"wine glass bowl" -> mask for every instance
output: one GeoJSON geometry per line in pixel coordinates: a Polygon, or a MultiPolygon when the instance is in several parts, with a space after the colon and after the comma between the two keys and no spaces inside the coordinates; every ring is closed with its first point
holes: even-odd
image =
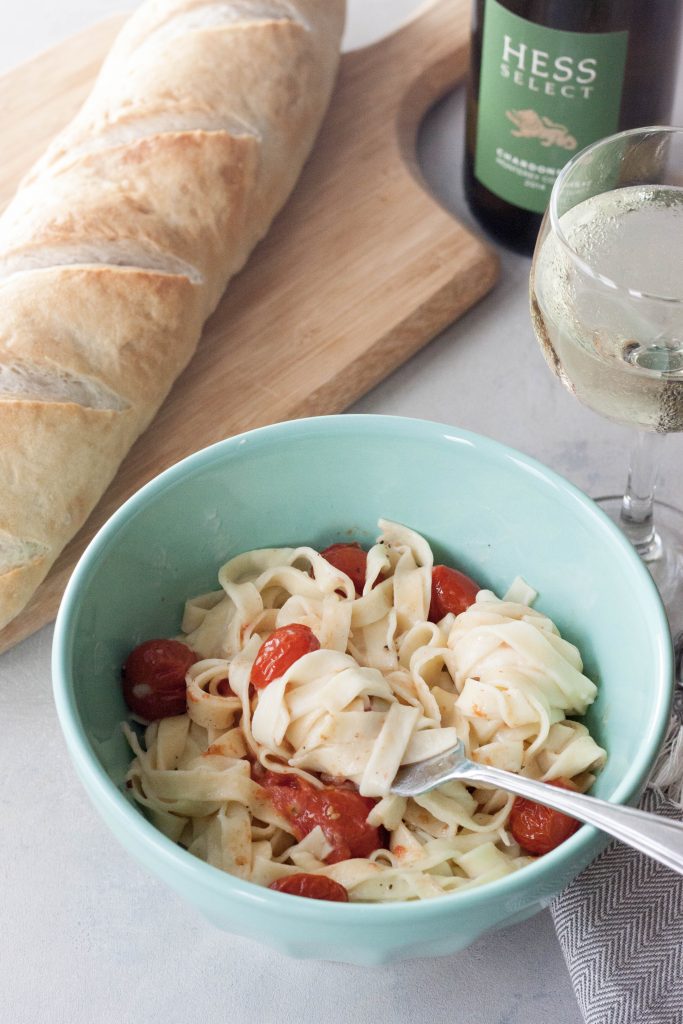
{"type": "Polygon", "coordinates": [[[683,128],[651,127],[626,131],[599,141],[574,156],[557,178],[536,244],[530,279],[531,318],[540,347],[550,368],[579,400],[603,416],[638,429],[624,496],[597,500],[619,524],[648,564],[663,597],[674,636],[683,635],[683,513],[654,502],[661,439],[668,433],[683,431],[683,128]]]}
{"type": "Polygon", "coordinates": [[[531,275],[531,316],[546,359],[568,389],[597,412],[623,423],[663,433],[683,430],[683,131],[659,128],[626,132],[590,146],[568,164],[558,178],[537,243],[531,275]]]}

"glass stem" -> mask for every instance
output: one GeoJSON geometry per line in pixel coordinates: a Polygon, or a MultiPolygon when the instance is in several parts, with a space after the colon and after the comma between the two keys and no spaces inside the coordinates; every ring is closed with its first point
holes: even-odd
{"type": "Polygon", "coordinates": [[[667,434],[639,430],[631,455],[626,489],[623,497],[620,517],[622,527],[643,560],[652,561],[660,557],[662,548],[660,539],[657,534],[653,518],[654,500],[663,442],[667,434]]]}

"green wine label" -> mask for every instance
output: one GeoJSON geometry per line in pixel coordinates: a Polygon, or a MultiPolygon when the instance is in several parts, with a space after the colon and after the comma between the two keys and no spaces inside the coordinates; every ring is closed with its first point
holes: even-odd
{"type": "Polygon", "coordinates": [[[485,0],[475,166],[477,180],[497,196],[525,210],[544,213],[554,181],[566,162],[589,143],[617,131],[629,32],[587,33],[569,32],[541,26],[513,14],[495,0],[485,0]]]}

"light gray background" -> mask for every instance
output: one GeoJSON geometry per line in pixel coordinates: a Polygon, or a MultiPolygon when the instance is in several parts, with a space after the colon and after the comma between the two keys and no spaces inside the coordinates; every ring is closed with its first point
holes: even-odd
{"type": "MultiPolygon", "coordinates": [[[[289,1024],[293,1021],[365,1024],[428,1022],[432,1024],[579,1024],[581,1020],[548,913],[487,937],[459,956],[369,970],[336,964],[289,961],[252,943],[220,933],[140,868],[120,848],[95,813],[71,770],[52,705],[49,662],[52,631],[50,626],[0,659],[0,902],[3,940],[0,955],[0,1020],[17,1024],[195,1024],[289,1024]]],[[[529,260],[503,252],[500,284],[488,298],[356,405],[353,411],[410,415],[451,423],[494,437],[535,456],[593,495],[621,489],[630,434],[578,406],[548,372],[531,334],[526,299],[529,260]]],[[[106,14],[135,6],[130,0],[25,0],[12,6],[0,0],[0,73],[106,14]]],[[[420,157],[427,180],[448,208],[471,225],[460,187],[464,98],[460,88],[427,117],[420,140],[420,157]]],[[[350,0],[346,48],[374,41],[418,6],[416,0],[350,0]]],[[[674,504],[683,505],[682,437],[668,439],[660,493],[674,504]]],[[[683,122],[683,91],[680,80],[674,121],[683,122]]]]}

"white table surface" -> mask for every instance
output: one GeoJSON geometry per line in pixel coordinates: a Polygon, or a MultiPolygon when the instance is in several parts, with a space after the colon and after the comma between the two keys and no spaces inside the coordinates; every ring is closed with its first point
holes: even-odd
{"type": "MultiPolygon", "coordinates": [[[[415,961],[373,970],[336,964],[292,961],[248,941],[219,932],[136,864],[119,846],[94,812],[70,765],[53,708],[50,677],[51,626],[0,658],[0,901],[3,941],[0,953],[0,1020],[9,1024],[224,1024],[289,1024],[294,1021],[365,1024],[428,1022],[435,1024],[580,1024],[581,1019],[548,912],[482,939],[465,952],[451,958],[415,961]]],[[[530,330],[526,294],[529,260],[502,251],[502,279],[491,295],[356,405],[353,411],[409,415],[455,424],[503,441],[540,459],[593,495],[620,491],[630,433],[595,416],[565,393],[546,368],[530,330]]],[[[0,10],[0,72],[106,15],[135,5],[132,0],[26,0],[0,10]]],[[[464,93],[460,88],[429,115],[421,135],[420,156],[427,180],[451,211],[472,225],[460,188],[464,93]]],[[[417,7],[417,0],[350,0],[346,48],[373,41],[417,7]]],[[[683,505],[682,437],[668,439],[661,488],[663,498],[683,505]]],[[[683,79],[680,75],[674,122],[683,123],[683,79]]]]}

